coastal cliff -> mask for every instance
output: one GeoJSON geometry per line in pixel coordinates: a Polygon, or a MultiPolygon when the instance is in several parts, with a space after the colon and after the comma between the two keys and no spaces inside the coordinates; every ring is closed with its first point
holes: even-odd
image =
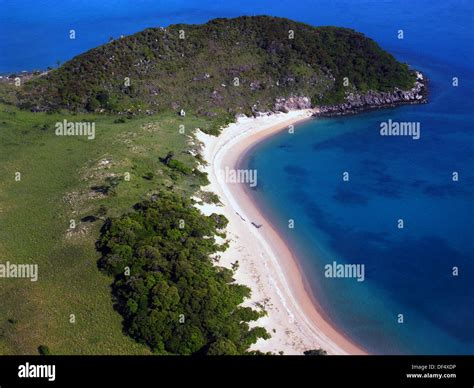
{"type": "MultiPolygon", "coordinates": [[[[287,113],[293,110],[310,109],[314,109],[314,117],[328,117],[358,113],[368,110],[385,108],[408,104],[422,104],[427,102],[428,92],[427,81],[420,72],[416,72],[417,79],[411,89],[405,90],[396,88],[392,91],[385,92],[373,91],[372,90],[365,93],[355,92],[347,92],[345,98],[345,102],[329,105],[313,105],[310,97],[306,96],[292,96],[288,98],[277,98],[273,110],[275,112],[282,112],[287,113]]],[[[259,114],[254,112],[254,116],[259,114]]]]}
{"type": "Polygon", "coordinates": [[[417,80],[412,88],[408,90],[402,90],[397,88],[391,92],[382,92],[370,91],[364,94],[358,93],[349,93],[346,97],[346,102],[333,105],[326,105],[318,106],[315,110],[314,116],[319,117],[326,117],[353,114],[368,110],[386,108],[407,104],[419,104],[426,103],[428,94],[427,83],[422,74],[417,71],[417,80]]]}

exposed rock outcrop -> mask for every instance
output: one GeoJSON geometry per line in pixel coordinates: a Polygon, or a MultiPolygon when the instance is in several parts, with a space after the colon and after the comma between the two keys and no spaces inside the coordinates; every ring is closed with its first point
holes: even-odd
{"type": "MultiPolygon", "coordinates": [[[[406,104],[413,104],[426,103],[428,94],[427,85],[427,81],[421,73],[416,73],[417,78],[413,87],[409,90],[402,90],[398,88],[390,92],[382,92],[370,91],[366,93],[351,92],[346,95],[346,101],[343,103],[331,105],[312,106],[311,98],[306,96],[292,96],[288,98],[276,98],[273,111],[286,113],[292,110],[315,108],[314,116],[318,116],[325,117],[359,113],[366,110],[386,108],[406,104]]],[[[254,116],[257,110],[255,106],[253,109],[254,116]]]]}
{"type": "Polygon", "coordinates": [[[426,83],[421,73],[417,73],[417,80],[414,85],[410,90],[401,90],[397,88],[392,92],[378,92],[370,91],[364,94],[354,93],[349,93],[346,97],[346,102],[340,104],[319,106],[315,111],[314,116],[335,116],[339,115],[352,114],[367,110],[385,108],[405,104],[413,104],[426,103],[428,93],[426,83]]]}
{"type": "Polygon", "coordinates": [[[310,98],[305,96],[292,96],[286,99],[284,98],[277,98],[275,103],[274,110],[283,112],[287,113],[291,110],[304,109],[309,109],[312,107],[310,98]]]}

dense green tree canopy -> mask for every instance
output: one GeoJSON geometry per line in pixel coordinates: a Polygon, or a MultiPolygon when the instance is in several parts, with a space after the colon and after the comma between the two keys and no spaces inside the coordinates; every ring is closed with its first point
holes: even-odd
{"type": "Polygon", "coordinates": [[[98,245],[103,254],[100,264],[104,271],[114,276],[114,292],[118,309],[124,317],[125,331],[138,341],[146,344],[156,353],[189,354],[242,354],[260,337],[267,338],[269,334],[261,327],[249,328],[249,322],[258,319],[263,313],[240,305],[251,293],[247,287],[235,283],[230,270],[213,265],[211,256],[224,248],[216,243],[216,235],[224,236],[222,229],[226,226],[227,220],[222,216],[214,214],[208,217],[201,214],[190,201],[175,194],[161,192],[151,200],[136,205],[134,212],[109,221],[104,225],[103,233],[98,245]]]}
{"type": "Polygon", "coordinates": [[[69,109],[94,111],[100,109],[113,112],[129,110],[136,112],[148,109],[154,111],[173,109],[177,112],[181,109],[210,117],[230,115],[240,112],[248,114],[253,106],[260,110],[272,110],[276,98],[302,95],[311,98],[313,104],[343,102],[346,92],[389,91],[395,88],[410,89],[416,79],[407,65],[399,62],[372,40],[353,30],[334,27],[314,27],[286,19],[266,16],[255,16],[230,19],[216,19],[202,25],[173,25],[166,28],[152,28],[124,38],[115,40],[76,57],[44,76],[27,83],[19,94],[20,106],[35,110],[69,109]],[[346,77],[348,84],[342,85],[346,77]]]}

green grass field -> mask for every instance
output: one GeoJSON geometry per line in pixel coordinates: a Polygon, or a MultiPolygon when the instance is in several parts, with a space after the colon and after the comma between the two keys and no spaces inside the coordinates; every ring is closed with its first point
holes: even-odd
{"type": "Polygon", "coordinates": [[[202,178],[171,170],[158,160],[172,150],[176,159],[193,168],[197,160],[189,153],[188,136],[195,127],[207,128],[209,122],[191,117],[182,118],[172,114],[129,119],[117,124],[117,117],[96,115],[46,114],[21,111],[6,105],[0,105],[0,262],[23,263],[36,263],[39,267],[39,278],[36,283],[26,279],[0,279],[0,354],[37,354],[38,345],[47,345],[52,354],[149,354],[149,350],[122,333],[121,316],[114,310],[110,287],[112,280],[98,270],[97,261],[100,256],[94,247],[103,221],[81,222],[82,217],[97,214],[101,205],[107,209],[106,216],[117,216],[127,211],[137,202],[162,187],[189,194],[198,190],[202,178]],[[54,124],[65,119],[72,121],[94,121],[96,128],[96,139],[90,140],[73,136],[55,136],[54,124]],[[91,187],[105,185],[114,182],[113,194],[103,195],[92,190],[91,187]],[[185,124],[185,135],[179,132],[179,124],[185,124]],[[76,229],[69,229],[71,219],[76,221],[76,229]],[[21,172],[21,181],[15,181],[15,172],[21,172]],[[76,323],[70,323],[71,314],[75,315],[76,323]],[[127,172],[131,175],[129,181],[124,179],[127,172]]]}

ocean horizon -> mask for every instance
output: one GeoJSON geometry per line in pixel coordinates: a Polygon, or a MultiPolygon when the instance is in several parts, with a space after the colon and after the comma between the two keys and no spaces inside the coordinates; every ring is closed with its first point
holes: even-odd
{"type": "Polygon", "coordinates": [[[0,74],[53,68],[77,55],[95,47],[107,43],[109,39],[136,33],[146,28],[155,28],[180,23],[203,23],[215,18],[263,15],[279,16],[318,26],[332,25],[354,29],[367,35],[395,56],[402,55],[399,59],[418,55],[421,47],[423,55],[434,63],[440,59],[443,63],[453,64],[471,70],[474,62],[474,50],[462,46],[463,41],[472,44],[473,4],[468,0],[458,0],[450,2],[424,0],[416,2],[389,0],[383,2],[342,0],[325,3],[315,7],[313,0],[301,0],[288,6],[285,2],[278,3],[268,0],[256,2],[248,0],[211,1],[183,0],[141,0],[137,2],[129,0],[106,0],[92,4],[86,0],[58,2],[51,0],[37,1],[31,0],[0,0],[3,11],[0,15],[0,35],[9,39],[0,39],[0,74]],[[397,39],[398,30],[404,30],[404,40],[397,39]],[[74,39],[70,39],[70,30],[74,30],[74,39]]]}

